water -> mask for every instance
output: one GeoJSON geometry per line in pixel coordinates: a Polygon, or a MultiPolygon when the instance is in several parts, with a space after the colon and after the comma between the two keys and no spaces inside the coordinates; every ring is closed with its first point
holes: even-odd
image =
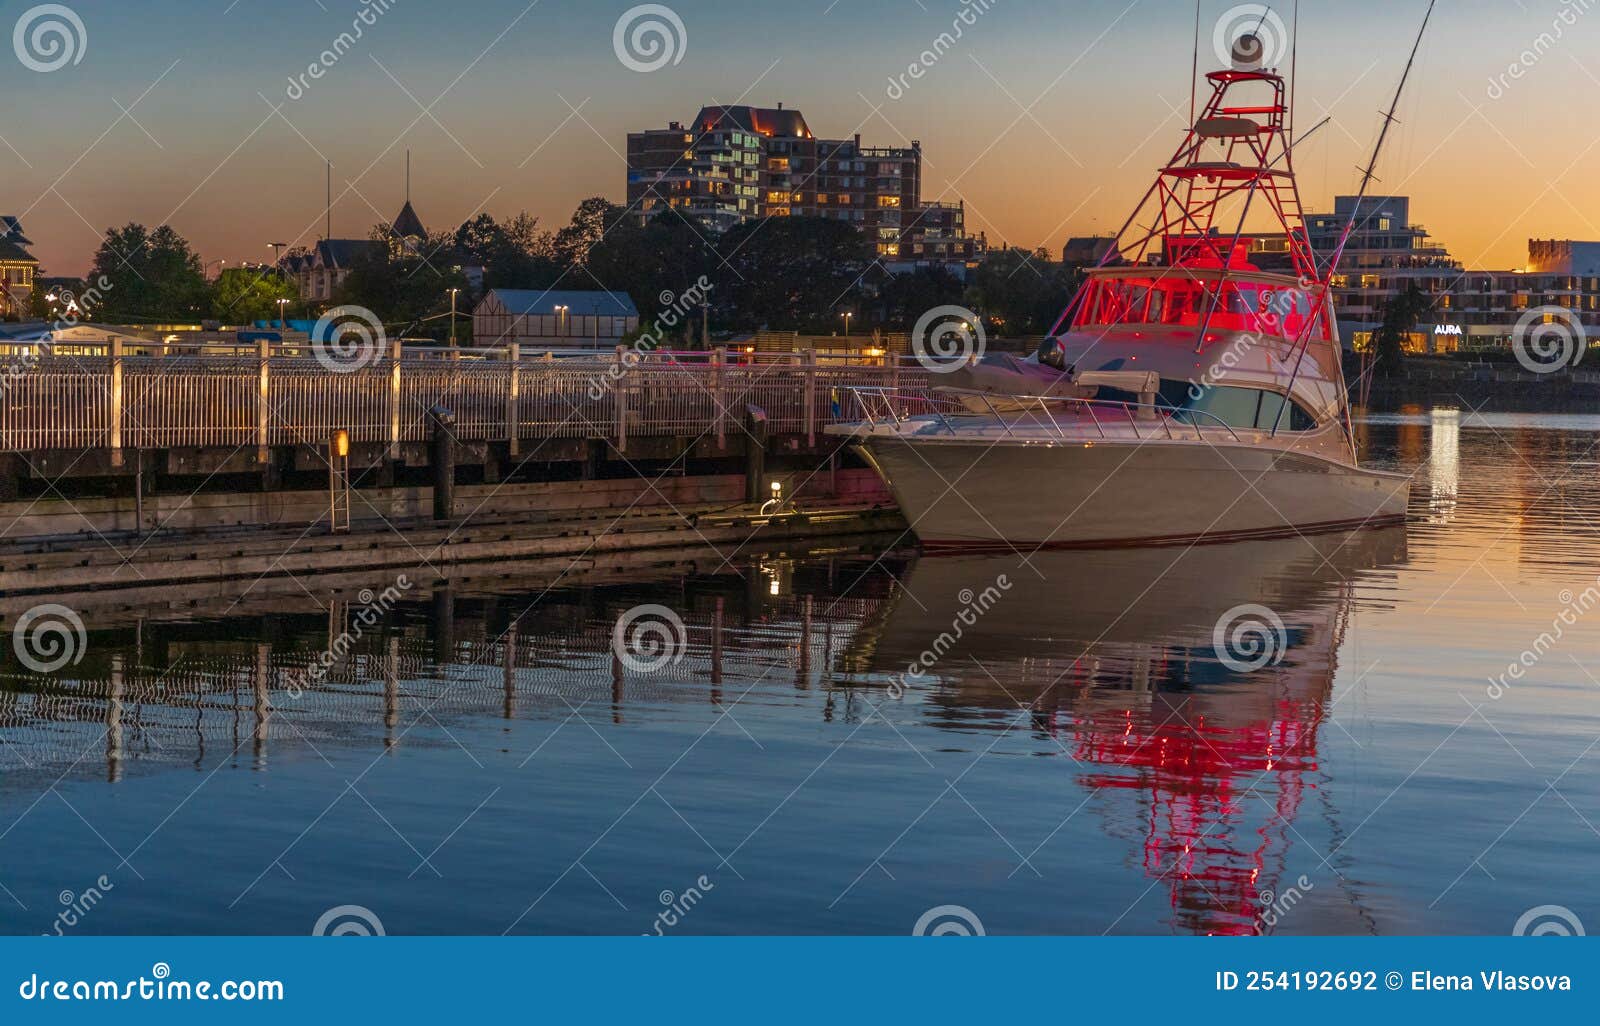
{"type": "Polygon", "coordinates": [[[1415,412],[1371,418],[1360,429],[1373,464],[1416,473],[1410,528],[1219,547],[923,560],[888,537],[806,552],[722,557],[711,551],[582,566],[558,580],[476,569],[444,586],[422,571],[384,598],[395,577],[235,586],[138,609],[111,593],[74,600],[89,630],[82,662],[40,675],[6,654],[0,714],[0,930],[16,933],[84,933],[308,933],[329,909],[359,905],[391,934],[908,933],[930,909],[959,905],[991,933],[1508,933],[1527,910],[1550,904],[1600,924],[1588,871],[1600,851],[1600,609],[1588,613],[1600,568],[1600,417],[1415,412]],[[680,660],[646,673],[614,657],[612,629],[627,610],[654,603],[681,615],[688,642],[680,660]],[[308,683],[305,671],[343,635],[324,678],[308,683]],[[1217,649],[1216,626],[1230,617],[1242,631],[1217,649]],[[926,654],[931,669],[901,686],[897,677],[926,654]]]}

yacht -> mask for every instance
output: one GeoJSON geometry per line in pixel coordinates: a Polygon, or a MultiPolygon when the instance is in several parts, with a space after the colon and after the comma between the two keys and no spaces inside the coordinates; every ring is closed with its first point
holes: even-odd
{"type": "Polygon", "coordinates": [[[1030,358],[978,354],[952,365],[935,365],[931,391],[852,389],[853,422],[827,429],[849,438],[887,483],[926,547],[1026,549],[1173,544],[1249,539],[1392,524],[1405,519],[1410,478],[1360,466],[1329,286],[1341,253],[1322,264],[1311,246],[1296,185],[1287,77],[1254,61],[1260,42],[1247,37],[1236,47],[1234,66],[1205,76],[1210,94],[1172,157],[1041,348],[1030,358]],[[1251,215],[1274,226],[1266,237],[1245,231],[1251,215]]]}

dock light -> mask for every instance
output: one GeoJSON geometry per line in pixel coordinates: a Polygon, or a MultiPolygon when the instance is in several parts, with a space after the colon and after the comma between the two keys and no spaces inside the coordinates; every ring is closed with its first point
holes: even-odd
{"type": "Polygon", "coordinates": [[[774,498],[781,498],[783,487],[782,483],[777,481],[772,481],[770,487],[774,498]]]}
{"type": "Polygon", "coordinates": [[[348,432],[344,430],[340,430],[335,434],[334,446],[337,456],[341,458],[347,458],[349,455],[350,445],[348,432]]]}

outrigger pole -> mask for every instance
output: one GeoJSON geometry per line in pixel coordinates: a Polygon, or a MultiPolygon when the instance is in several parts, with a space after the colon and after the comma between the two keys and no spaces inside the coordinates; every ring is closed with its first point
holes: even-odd
{"type": "MultiPolygon", "coordinates": [[[[1438,0],[1431,0],[1410,54],[1400,82],[1385,116],[1378,140],[1363,174],[1361,186],[1349,219],[1343,230],[1326,272],[1320,276],[1317,307],[1327,310],[1331,283],[1360,216],[1362,203],[1375,176],[1375,169],[1384,147],[1390,127],[1396,120],[1396,113],[1438,0]]],[[[1316,321],[1310,321],[1303,335],[1303,343],[1288,385],[1288,389],[1291,393],[1309,347],[1309,327],[1316,321]]],[[[1345,404],[1347,438],[1354,452],[1355,442],[1347,400],[1345,404]]],[[[1273,430],[1274,438],[1280,428],[1284,410],[1280,408],[1273,430]]],[[[1342,354],[1338,366],[1340,387],[1344,388],[1342,354]]]]}

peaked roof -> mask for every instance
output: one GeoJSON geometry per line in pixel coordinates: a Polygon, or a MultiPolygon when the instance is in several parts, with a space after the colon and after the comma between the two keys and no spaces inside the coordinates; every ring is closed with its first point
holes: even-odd
{"type": "Polygon", "coordinates": [[[392,230],[397,237],[402,238],[412,237],[426,238],[427,232],[408,199],[392,226],[392,230]]]}
{"type": "Polygon", "coordinates": [[[571,314],[579,316],[600,314],[601,315],[638,317],[637,308],[627,293],[604,291],[556,291],[495,289],[490,291],[483,302],[499,301],[512,315],[553,315],[558,307],[566,307],[571,314]]]}
{"type": "Polygon", "coordinates": [[[37,263],[37,261],[25,247],[33,243],[25,236],[19,220],[13,215],[0,215],[0,260],[37,263]]]}
{"type": "Polygon", "coordinates": [[[374,251],[382,248],[382,244],[368,239],[325,239],[318,242],[315,252],[315,260],[322,266],[334,268],[349,268],[360,259],[374,251]]]}

